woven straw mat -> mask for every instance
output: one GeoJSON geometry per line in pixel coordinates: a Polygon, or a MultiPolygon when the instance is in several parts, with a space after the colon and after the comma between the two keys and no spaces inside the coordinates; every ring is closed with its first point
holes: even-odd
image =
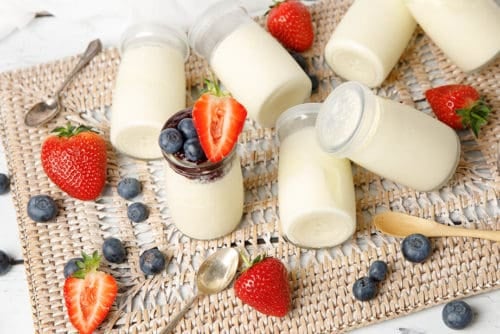
{"type": "MultiPolygon", "coordinates": [[[[318,250],[302,249],[284,241],[279,234],[277,197],[278,143],[274,130],[259,128],[249,120],[240,139],[240,151],[245,187],[244,214],[239,228],[228,236],[212,241],[189,240],[176,229],[169,215],[168,200],[165,196],[163,169],[166,161],[138,161],[117,153],[108,141],[108,186],[96,201],[77,201],[59,190],[44,174],[39,158],[41,143],[53,128],[68,121],[90,124],[109,139],[109,110],[114,82],[120,59],[116,49],[106,50],[91,62],[65,91],[63,101],[65,107],[57,118],[41,128],[28,128],[23,123],[23,116],[29,107],[55,89],[79,59],[74,57],[0,75],[2,137],[13,182],[12,189],[24,255],[35,329],[37,333],[63,333],[75,331],[68,319],[63,298],[63,266],[69,259],[101,248],[104,238],[113,236],[123,240],[128,252],[128,262],[118,265],[103,262],[102,269],[114,275],[119,285],[119,294],[109,315],[98,332],[135,333],[157,333],[195,292],[195,273],[204,258],[220,247],[235,246],[251,255],[264,252],[286,262],[293,295],[293,310],[283,319],[262,315],[235,298],[233,289],[199,299],[176,328],[179,333],[325,333],[342,332],[406,314],[455,299],[500,288],[499,243],[469,238],[433,238],[434,253],[424,264],[412,264],[404,260],[400,251],[400,240],[380,234],[371,224],[371,218],[376,212],[392,210],[432,219],[447,225],[494,230],[500,230],[499,182],[500,58],[479,73],[467,75],[458,70],[421,31],[417,30],[405,53],[377,94],[397,100],[431,114],[423,93],[428,88],[445,83],[465,83],[475,85],[494,110],[477,141],[468,130],[460,132],[462,155],[456,174],[446,186],[435,192],[418,192],[380,177],[353,165],[357,208],[357,231],[349,241],[338,247],[318,250]],[[117,195],[118,180],[126,176],[139,177],[144,189],[140,199],[150,207],[150,216],[147,222],[136,224],[128,220],[126,210],[128,202],[117,195]],[[388,278],[381,284],[378,296],[370,302],[356,302],[351,293],[353,281],[366,274],[370,263],[377,259],[386,261],[390,268],[388,278]],[[57,200],[60,211],[55,223],[36,223],[27,217],[26,207],[29,197],[36,194],[48,194],[57,200]],[[139,254],[155,246],[166,254],[168,265],[162,274],[147,278],[139,269],[139,254]]],[[[352,1],[326,0],[311,7],[317,36],[313,48],[305,54],[312,70],[320,79],[319,91],[311,96],[311,101],[322,101],[342,80],[325,65],[322,52],[331,33],[352,1]]],[[[209,71],[205,61],[193,54],[186,64],[188,105],[192,103],[209,71]]]]}

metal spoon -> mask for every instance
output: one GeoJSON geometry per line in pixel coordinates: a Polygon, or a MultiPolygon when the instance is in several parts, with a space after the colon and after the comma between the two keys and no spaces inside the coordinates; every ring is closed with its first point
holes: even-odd
{"type": "Polygon", "coordinates": [[[470,229],[448,226],[429,220],[401,213],[393,212],[384,212],[374,216],[373,223],[380,231],[389,235],[397,237],[405,237],[414,233],[419,233],[429,237],[456,236],[462,236],[486,239],[496,241],[500,241],[500,231],[495,231],[470,229]]]}
{"type": "Polygon", "coordinates": [[[233,248],[224,248],[210,255],[201,265],[198,271],[196,281],[198,290],[196,295],[190,300],[187,303],[171,321],[166,328],[160,333],[163,334],[170,333],[176,326],[180,319],[182,319],[185,314],[196,300],[202,296],[218,293],[226,288],[232,281],[237,271],[239,260],[239,253],[233,248]]]}
{"type": "Polygon", "coordinates": [[[25,116],[24,123],[28,126],[33,127],[45,124],[46,123],[56,116],[60,109],[60,94],[66,87],[81,69],[83,69],[90,61],[93,58],[102,50],[102,45],[101,40],[97,39],[90,42],[77,64],[69,74],[58,89],[56,91],[53,96],[49,96],[45,101],[42,101],[32,106],[25,116]]]}

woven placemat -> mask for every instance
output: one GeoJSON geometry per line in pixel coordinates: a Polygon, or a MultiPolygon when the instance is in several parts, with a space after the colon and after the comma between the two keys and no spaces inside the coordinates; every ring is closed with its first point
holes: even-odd
{"type": "MultiPolygon", "coordinates": [[[[415,266],[404,260],[400,252],[400,240],[379,234],[371,224],[371,217],[379,211],[394,210],[436,220],[444,224],[500,231],[499,187],[500,81],[500,59],[477,74],[467,75],[456,68],[421,31],[417,30],[401,60],[377,93],[416,107],[424,112],[431,113],[422,92],[431,87],[443,83],[467,83],[476,86],[494,110],[479,139],[475,139],[468,130],[459,133],[463,151],[457,172],[448,185],[436,192],[417,192],[354,166],[354,175],[357,199],[357,230],[354,236],[342,246],[319,250],[301,249],[283,240],[278,231],[277,183],[278,143],[273,129],[261,129],[248,120],[239,148],[244,176],[245,194],[244,216],[238,229],[226,237],[211,241],[195,241],[183,236],[172,223],[164,190],[163,161],[141,161],[128,158],[116,152],[108,141],[108,176],[106,189],[98,200],[86,202],[70,198],[51,183],[43,171],[39,159],[41,143],[52,128],[70,121],[89,124],[109,139],[109,110],[115,76],[120,59],[116,49],[106,50],[90,63],[64,93],[64,111],[46,127],[30,128],[23,125],[24,112],[33,104],[54,90],[77,61],[76,57],[0,75],[1,133],[13,182],[12,190],[17,216],[36,333],[74,332],[66,314],[63,297],[63,267],[68,259],[101,248],[104,237],[114,236],[124,241],[128,252],[128,261],[120,265],[104,263],[102,269],[115,275],[120,288],[114,307],[99,332],[154,333],[165,325],[194,293],[194,277],[200,262],[218,247],[235,246],[253,255],[263,252],[282,259],[289,269],[293,295],[293,312],[281,319],[263,316],[237,300],[232,289],[199,300],[177,327],[178,332],[213,333],[323,333],[342,332],[413,312],[454,299],[500,288],[499,244],[483,240],[464,238],[441,238],[432,240],[435,251],[429,261],[415,266]],[[151,214],[146,223],[132,224],[125,215],[128,202],[117,196],[116,185],[123,176],[136,176],[142,181],[144,190],[140,200],[150,206],[151,214]],[[391,270],[377,298],[368,302],[358,302],[352,297],[351,290],[354,280],[366,274],[370,262],[376,259],[387,261],[391,270]],[[55,223],[35,223],[26,215],[26,204],[30,196],[43,193],[51,195],[61,208],[55,223]],[[146,278],[138,267],[139,254],[155,245],[163,251],[168,259],[167,271],[160,275],[146,278]]],[[[325,64],[322,52],[331,33],[352,1],[326,0],[311,7],[317,37],[313,48],[305,54],[312,70],[320,78],[320,87],[310,100],[321,101],[343,80],[333,74],[325,64]]],[[[207,63],[193,54],[186,65],[188,105],[192,103],[208,72],[207,63]]]]}

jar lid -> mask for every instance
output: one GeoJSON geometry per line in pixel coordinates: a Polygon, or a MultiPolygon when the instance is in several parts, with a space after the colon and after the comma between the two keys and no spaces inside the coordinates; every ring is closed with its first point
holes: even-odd
{"type": "Polygon", "coordinates": [[[158,23],[139,23],[131,26],[123,33],[121,41],[121,47],[120,51],[123,52],[130,47],[138,45],[157,45],[159,44],[172,46],[180,51],[185,61],[186,61],[189,55],[189,46],[185,32],[170,26],[158,23]]]}
{"type": "Polygon", "coordinates": [[[351,148],[362,141],[370,131],[369,131],[375,116],[375,95],[365,86],[357,82],[352,81],[341,84],[333,90],[322,105],[316,121],[316,134],[321,147],[327,152],[336,154],[342,156],[351,148]]]}
{"type": "Polygon", "coordinates": [[[321,107],[321,103],[304,103],[292,107],[283,112],[278,119],[276,123],[276,129],[278,136],[281,141],[288,136],[296,131],[308,126],[315,126],[316,119],[318,115],[319,111],[321,107]]]}
{"type": "Polygon", "coordinates": [[[239,26],[244,22],[252,20],[243,6],[238,1],[232,0],[223,0],[217,2],[206,9],[196,18],[188,33],[188,39],[191,46],[196,52],[209,61],[212,53],[219,43],[239,26]]]}

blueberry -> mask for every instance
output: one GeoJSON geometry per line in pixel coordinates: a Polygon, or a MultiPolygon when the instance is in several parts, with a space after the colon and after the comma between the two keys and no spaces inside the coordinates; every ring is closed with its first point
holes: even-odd
{"type": "Polygon", "coordinates": [[[186,159],[190,161],[195,162],[199,161],[206,160],[206,158],[205,154],[197,137],[193,138],[191,138],[187,140],[184,144],[184,151],[186,159]]]}
{"type": "Polygon", "coordinates": [[[356,280],[353,286],[352,291],[355,298],[361,301],[366,301],[372,299],[376,296],[378,290],[376,281],[369,277],[363,277],[357,280],[356,280]]]}
{"type": "Polygon", "coordinates": [[[141,184],[136,178],[126,177],[121,180],[118,184],[117,189],[118,193],[122,198],[127,199],[131,199],[137,196],[141,191],[141,184]]]}
{"type": "Polygon", "coordinates": [[[442,318],[444,322],[449,328],[454,329],[462,329],[469,325],[473,317],[473,313],[471,308],[466,302],[462,301],[451,301],[445,305],[442,311],[442,318]]]}
{"type": "Polygon", "coordinates": [[[37,222],[47,222],[53,219],[57,215],[58,211],[57,206],[55,202],[50,196],[46,195],[35,195],[29,199],[27,207],[27,212],[29,217],[33,220],[37,222]]]}
{"type": "Polygon", "coordinates": [[[179,123],[177,127],[177,128],[182,134],[186,139],[193,138],[197,137],[198,135],[194,126],[192,118],[183,118],[179,123]]]}
{"type": "Polygon", "coordinates": [[[382,261],[378,260],[376,261],[375,261],[371,264],[369,269],[368,276],[374,280],[379,282],[383,280],[384,280],[388,270],[388,267],[386,263],[382,261]]]}
{"type": "Polygon", "coordinates": [[[10,187],[10,180],[8,176],[6,174],[0,173],[0,194],[4,194],[4,193],[8,192],[8,191],[10,187]]]}
{"type": "Polygon", "coordinates": [[[151,275],[159,273],[165,269],[165,258],[162,252],[160,252],[156,247],[146,251],[140,255],[140,267],[143,272],[147,275],[151,275]]]}
{"type": "Polygon", "coordinates": [[[161,131],[159,138],[159,145],[162,150],[166,153],[172,154],[178,152],[182,146],[184,141],[181,132],[174,128],[168,128],[161,131]]]}
{"type": "Polygon", "coordinates": [[[294,51],[290,51],[290,54],[301,68],[302,68],[306,73],[308,69],[308,65],[306,60],[303,55],[299,53],[294,51]]]}
{"type": "Polygon", "coordinates": [[[425,236],[421,234],[411,234],[404,239],[402,243],[401,248],[404,258],[409,261],[416,263],[420,263],[427,259],[430,255],[432,249],[430,240],[425,236]]]}
{"type": "Polygon", "coordinates": [[[74,274],[74,273],[80,269],[80,268],[77,264],[77,262],[83,262],[83,258],[79,257],[77,258],[73,258],[71,259],[65,264],[64,269],[64,277],[67,278],[74,274]]]}
{"type": "Polygon", "coordinates": [[[149,215],[149,210],[143,203],[137,202],[134,203],[130,204],[127,209],[127,214],[129,219],[136,223],[141,222],[147,219],[149,215]]]}
{"type": "Polygon", "coordinates": [[[312,84],[311,93],[316,93],[318,91],[319,85],[319,81],[318,77],[314,74],[308,74],[309,79],[310,79],[312,84]]]}
{"type": "Polygon", "coordinates": [[[125,262],[126,258],[126,251],[121,241],[121,240],[112,237],[105,239],[102,248],[103,256],[108,262],[115,263],[119,264],[125,262]]]}
{"type": "Polygon", "coordinates": [[[10,270],[11,266],[11,260],[9,256],[5,253],[2,251],[0,251],[0,276],[5,274],[10,270]]]}

